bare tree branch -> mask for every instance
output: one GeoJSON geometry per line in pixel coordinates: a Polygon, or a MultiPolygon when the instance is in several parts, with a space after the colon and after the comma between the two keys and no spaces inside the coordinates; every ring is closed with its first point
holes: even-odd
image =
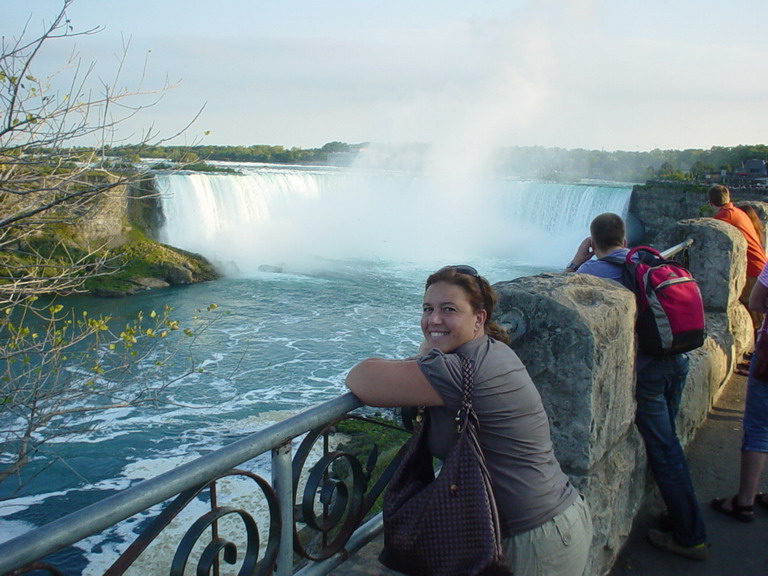
{"type": "MultiPolygon", "coordinates": [[[[107,154],[120,127],[138,113],[156,104],[173,85],[168,82],[157,90],[145,90],[143,72],[136,91],[121,87],[130,41],[123,39],[123,52],[109,81],[96,77],[95,63],[85,64],[75,51],[54,74],[40,78],[35,72],[43,46],[100,32],[99,27],[76,32],[66,13],[75,0],[64,0],[60,10],[38,35],[32,34],[29,19],[16,39],[0,38],[0,483],[14,477],[23,485],[23,470],[31,460],[45,454],[52,441],[92,430],[95,415],[106,410],[142,405],[156,406],[166,403],[165,388],[199,370],[189,350],[170,368],[187,340],[192,343],[216,318],[208,318],[183,331],[169,309],[138,318],[120,329],[112,327],[110,318],[77,317],[49,297],[80,292],[87,281],[114,272],[119,263],[102,242],[74,243],[75,230],[101,202],[128,185],[138,185],[151,176],[137,169],[109,170],[107,154]],[[99,143],[87,150],[77,144],[94,136],[99,143]],[[66,86],[62,94],[53,87],[66,86]]],[[[155,132],[150,127],[137,146],[148,146],[155,132]]],[[[186,130],[198,117],[201,111],[174,138],[186,130]]]]}

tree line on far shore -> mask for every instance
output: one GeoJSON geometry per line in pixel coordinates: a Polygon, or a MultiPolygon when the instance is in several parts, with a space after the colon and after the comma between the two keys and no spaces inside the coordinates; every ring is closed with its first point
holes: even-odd
{"type": "MultiPolygon", "coordinates": [[[[563,181],[586,178],[632,182],[642,182],[650,179],[699,181],[724,170],[730,174],[739,172],[746,161],[754,159],[768,160],[768,145],[759,144],[705,149],[633,151],[614,151],[556,148],[537,146],[514,146],[498,148],[491,156],[490,167],[505,176],[563,181]]],[[[408,167],[420,166],[430,150],[427,145],[413,144],[399,146],[364,143],[351,144],[334,141],[317,148],[305,148],[264,145],[238,146],[202,145],[190,146],[168,146],[126,145],[104,150],[107,154],[124,162],[135,162],[145,157],[192,164],[197,162],[222,161],[285,164],[344,165],[352,162],[355,157],[375,149],[383,167],[394,167],[392,159],[400,163],[405,155],[409,158],[408,167]]]]}
{"type": "Polygon", "coordinates": [[[356,153],[368,144],[348,144],[340,142],[330,142],[319,148],[304,148],[267,145],[231,146],[206,145],[184,146],[123,145],[116,147],[108,147],[103,151],[108,155],[126,162],[137,162],[142,159],[150,158],[188,164],[203,161],[251,162],[281,164],[327,164],[332,153],[356,153]]]}

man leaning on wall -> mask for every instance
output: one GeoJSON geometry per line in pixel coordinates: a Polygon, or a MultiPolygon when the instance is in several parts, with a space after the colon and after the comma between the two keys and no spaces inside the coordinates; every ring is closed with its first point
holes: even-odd
{"type": "MultiPolygon", "coordinates": [[[[638,351],[636,355],[636,406],[635,423],[642,437],[655,481],[667,508],[663,519],[672,531],[650,530],[648,535],[652,543],[660,548],[693,560],[705,560],[707,555],[706,533],[699,504],[692,484],[686,458],[675,429],[675,421],[689,369],[688,354],[677,354],[659,357],[653,357],[638,351]]],[[[624,258],[628,252],[625,225],[621,217],[612,213],[605,213],[596,217],[590,225],[590,235],[581,242],[573,259],[566,268],[566,272],[588,274],[622,283],[623,265],[600,259],[605,257],[624,258]]]]}
{"type": "Polygon", "coordinates": [[[725,185],[714,185],[707,191],[709,205],[715,210],[714,218],[732,225],[740,230],[747,243],[747,259],[746,282],[739,299],[749,312],[755,332],[760,326],[763,317],[762,313],[749,309],[749,298],[759,275],[766,262],[766,255],[758,234],[748,215],[731,202],[730,191],[725,185]]]}

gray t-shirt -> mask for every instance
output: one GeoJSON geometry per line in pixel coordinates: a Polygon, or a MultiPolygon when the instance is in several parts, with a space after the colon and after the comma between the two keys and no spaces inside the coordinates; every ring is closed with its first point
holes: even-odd
{"type": "MultiPolygon", "coordinates": [[[[480,425],[480,441],[491,476],[504,537],[539,527],[568,508],[579,495],[562,470],[554,455],[548,418],[537,390],[516,353],[506,345],[489,337],[485,337],[467,342],[458,350],[470,358],[474,367],[474,386],[473,403],[480,425]]],[[[430,414],[428,435],[430,451],[437,458],[445,457],[455,438],[455,416],[460,406],[463,387],[460,362],[457,354],[445,354],[435,349],[418,359],[421,370],[442,398],[445,406],[429,408],[430,414]]]]}

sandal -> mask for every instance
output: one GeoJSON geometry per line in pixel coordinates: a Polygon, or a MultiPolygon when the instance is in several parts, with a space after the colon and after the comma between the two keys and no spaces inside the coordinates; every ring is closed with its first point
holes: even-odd
{"type": "Polygon", "coordinates": [[[716,498],[711,501],[711,507],[715,510],[724,514],[732,517],[743,522],[752,522],[754,519],[754,506],[740,506],[737,502],[737,496],[733,496],[731,499],[723,498],[716,498]],[[731,510],[724,508],[724,503],[730,501],[731,510]]]}
{"type": "Polygon", "coordinates": [[[768,508],[768,493],[757,492],[755,496],[755,502],[762,506],[766,508],[768,508]]]}

